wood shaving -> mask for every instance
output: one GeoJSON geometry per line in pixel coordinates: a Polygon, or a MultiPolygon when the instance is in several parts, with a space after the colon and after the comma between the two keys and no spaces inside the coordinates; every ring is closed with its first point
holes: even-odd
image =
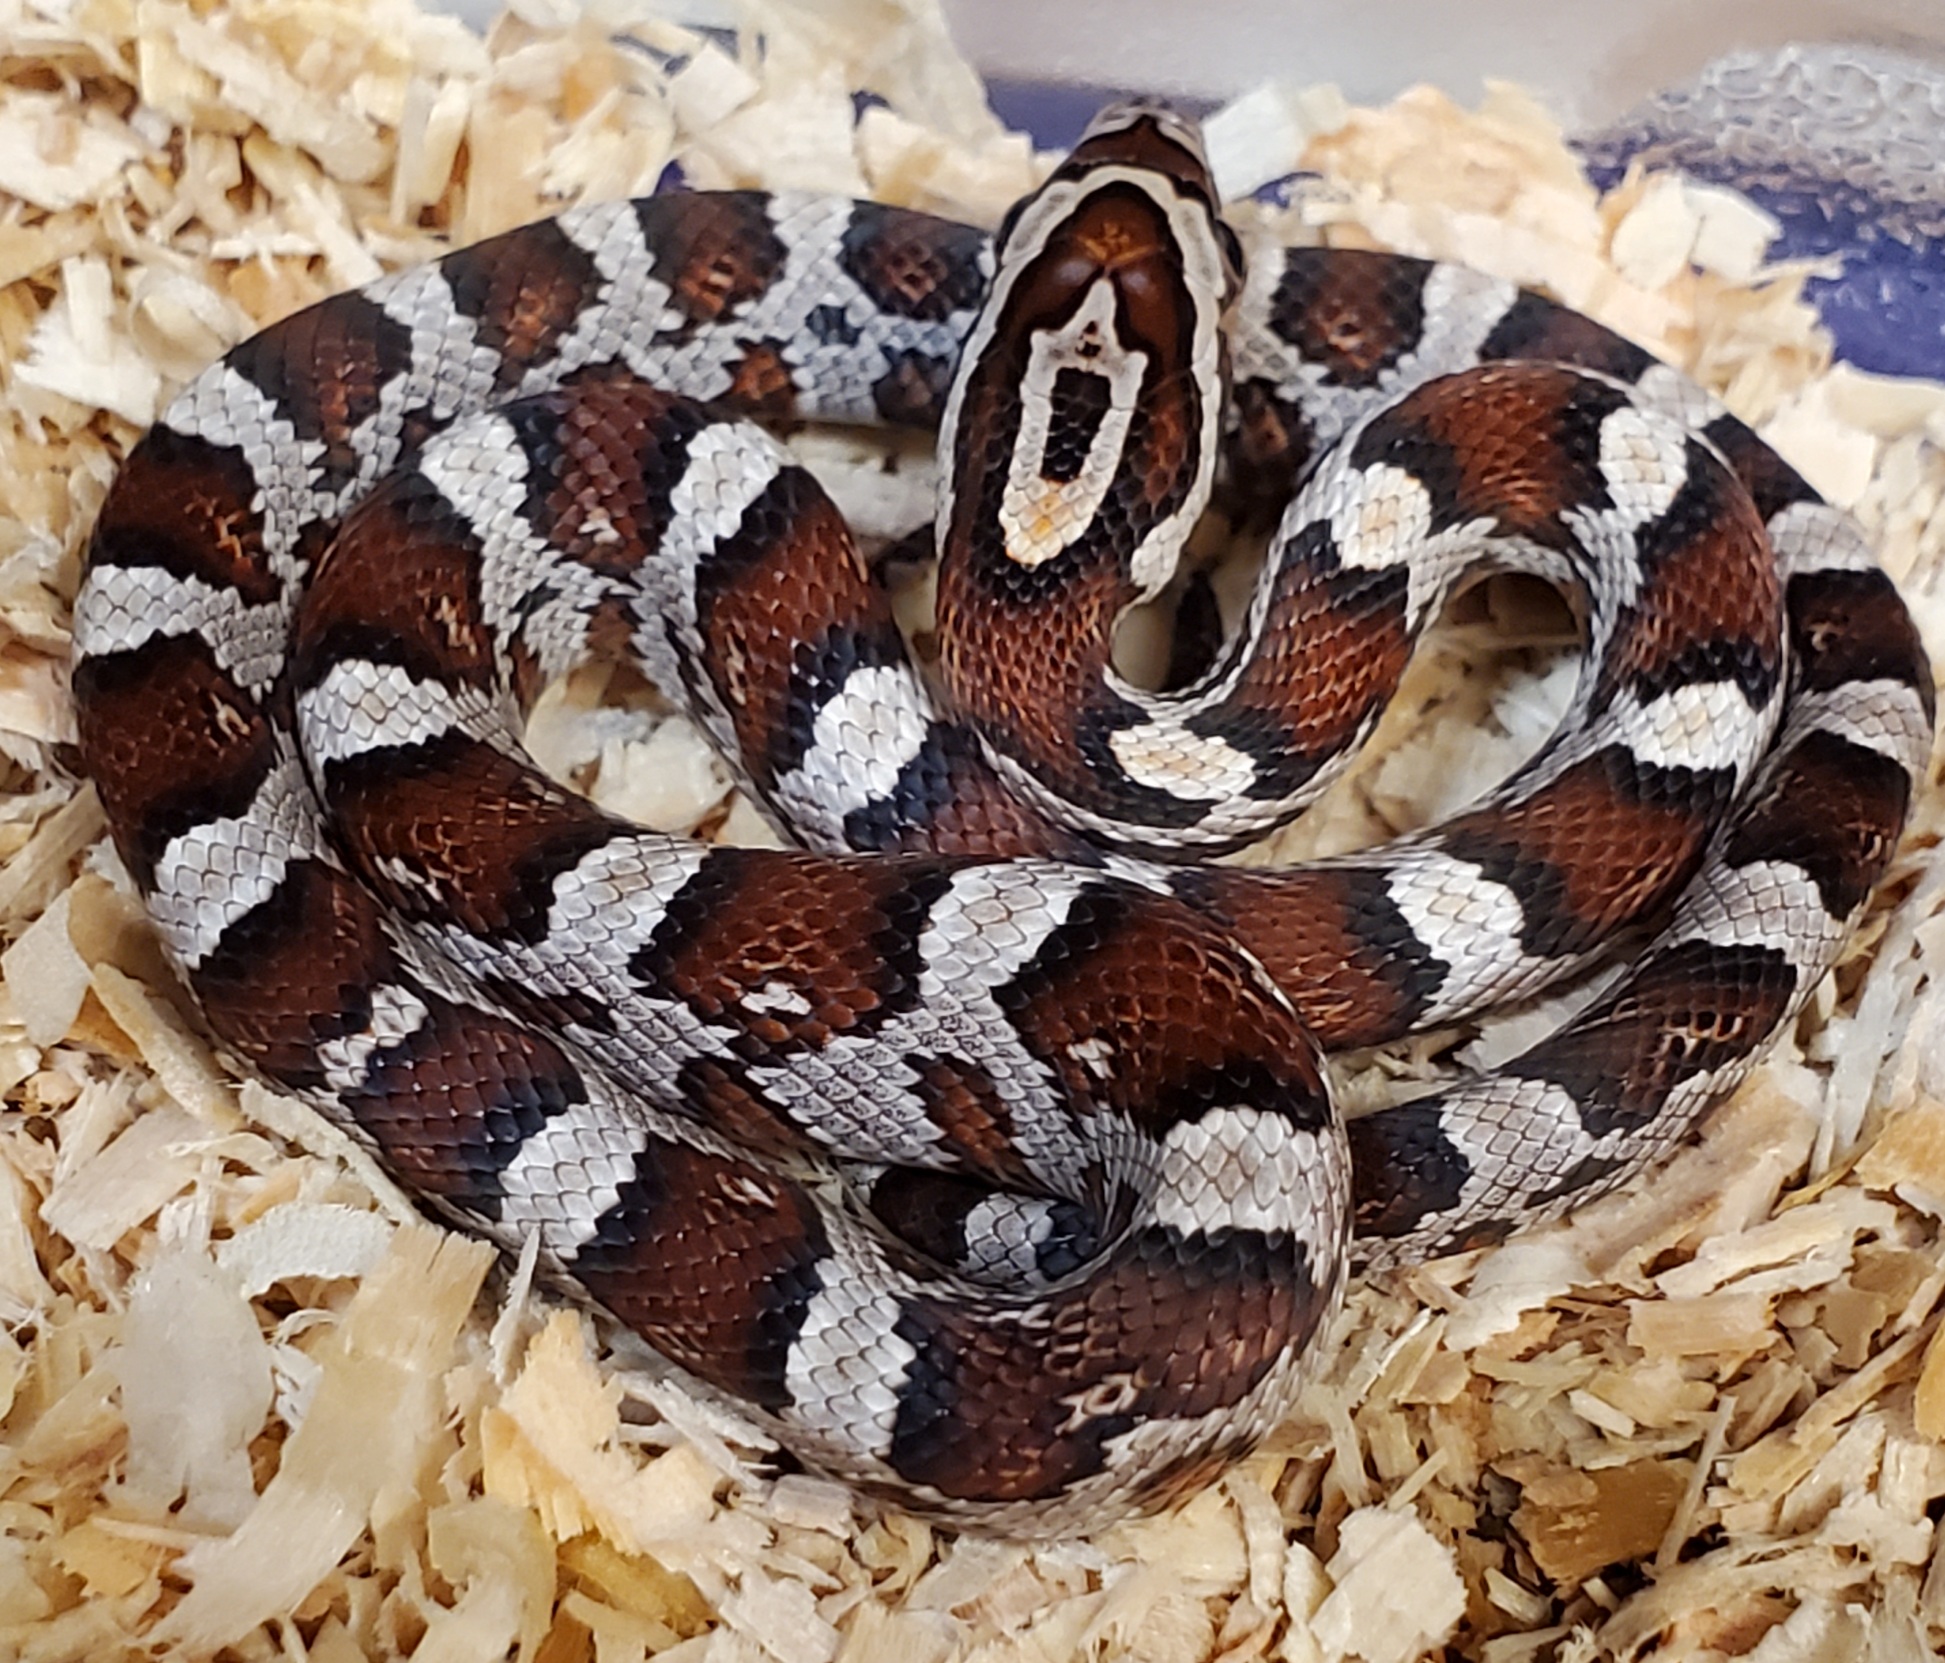
{"type": "MultiPolygon", "coordinates": [[[[1688,1152],[1563,1228],[1356,1288],[1300,1412],[1258,1455],[1168,1516],[1038,1548],[954,1539],[767,1463],[768,1446],[585,1315],[538,1302],[482,1248],[427,1227],[341,1136],[300,1105],[227,1075],[202,1042],[105,845],[95,795],[65,772],[67,615],[85,535],[121,453],[172,390],[239,337],[334,289],[573,203],[651,189],[671,163],[694,183],[859,191],[989,224],[1049,163],[993,119],[929,0],[751,4],[739,46],[615,0],[585,10],[528,0],[482,39],[403,0],[21,0],[0,23],[0,1083],[0,1657],[147,1658],[933,1663],[959,1658],[1338,1659],[1921,1659],[1945,1643],[1945,1251],[1945,882],[1937,863],[1945,794],[1929,791],[1878,910],[1795,1032],[1688,1152]]],[[[1501,85],[1473,112],[1423,88],[1378,111],[1282,83],[1246,95],[1210,120],[1211,145],[1233,191],[1301,174],[1286,206],[1250,206],[1290,238],[1459,259],[1553,292],[1693,370],[1873,530],[1935,653],[1945,658],[1945,388],[1832,369],[1796,265],[1765,263],[1771,222],[1729,191],[1642,172],[1597,195],[1539,104],[1501,85]]],[[[1283,853],[1368,839],[1421,820],[1533,749],[1560,708],[1559,611],[1493,587],[1500,646],[1464,614],[1424,654],[1378,748],[1283,853]]],[[[590,671],[551,693],[534,729],[556,771],[659,825],[767,838],[693,732],[619,675],[590,671]]],[[[922,451],[808,434],[794,442],[875,537],[926,519],[932,471],[922,451]]],[[[1423,1074],[1433,1048],[1406,1049],[1377,1072],[1423,1074]]]]}

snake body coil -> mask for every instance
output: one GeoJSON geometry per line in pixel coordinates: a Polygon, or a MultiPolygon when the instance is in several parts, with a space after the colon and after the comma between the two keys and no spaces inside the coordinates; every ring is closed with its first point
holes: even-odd
{"type": "Polygon", "coordinates": [[[129,456],[95,531],[74,624],[81,745],[127,867],[222,1045],[356,1131],[429,1206],[570,1276],[694,1378],[739,1400],[806,1461],[922,1511],[993,1530],[1059,1530],[1199,1483],[1278,1422],[1350,1262],[1436,1253],[1566,1209],[1668,1148],[1747,1071],[1831,963],[1894,849],[1930,746],[1932,681],[1910,619],[1855,526],[1672,370],[1571,312],[1471,272],[1378,255],[1236,245],[1189,125],[1162,110],[1110,109],[1001,237],[870,204],[752,194],[672,195],[572,212],[313,307],[245,343],[187,389],[129,456]],[[1302,808],[1374,722],[1423,624],[1480,569],[1537,572],[1587,619],[1588,657],[1568,721],[1519,775],[1447,824],[1374,853],[1278,872],[1186,863],[1256,838],[1302,808]],[[694,713],[804,853],[711,848],[620,824],[534,772],[516,742],[520,701],[594,647],[621,645],[694,713]],[[777,442],[733,414],[940,426],[940,696],[915,664],[846,526],[777,442]],[[1240,629],[1184,688],[1132,687],[1108,658],[1116,617],[1168,583],[1220,467],[1241,492],[1302,478],[1240,629]],[[1495,1073],[1342,1127],[1326,1092],[1319,1051],[1375,1043],[1527,996],[1571,973],[1622,929],[1647,935],[1615,984],[1560,1032],[1495,1073]]]}

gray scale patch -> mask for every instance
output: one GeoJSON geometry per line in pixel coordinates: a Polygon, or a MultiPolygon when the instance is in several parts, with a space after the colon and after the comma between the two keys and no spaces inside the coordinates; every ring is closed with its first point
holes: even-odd
{"type": "Polygon", "coordinates": [[[1522,900],[1510,886],[1489,879],[1480,866],[1433,849],[1415,848],[1384,864],[1387,887],[1393,905],[1428,953],[1448,968],[1422,1018],[1431,1027],[1514,996],[1507,990],[1535,990],[1566,968],[1559,961],[1531,956],[1519,945],[1526,918],[1522,900]]]}
{"type": "Polygon", "coordinates": [[[1628,689],[1617,694],[1599,726],[1628,748],[1639,762],[1651,767],[1725,771],[1741,781],[1755,765],[1771,738],[1775,700],[1761,709],[1752,709],[1742,688],[1733,681],[1685,683],[1644,704],[1628,689]]]}
{"type": "Polygon", "coordinates": [[[722,545],[741,529],[746,515],[791,461],[769,433],[741,421],[716,423],[694,434],[688,445],[683,472],[670,491],[667,528],[637,612],[642,621],[632,634],[632,645],[645,673],[662,688],[684,687],[681,659],[670,639],[672,622],[691,657],[699,650],[696,576],[722,545]]]}
{"type": "Polygon", "coordinates": [[[102,657],[138,649],[152,639],[196,635],[205,640],[215,661],[239,688],[259,696],[281,673],[289,624],[288,607],[280,601],[252,606],[233,589],[216,587],[200,579],[184,579],[155,567],[127,568],[97,564],[90,569],[75,607],[74,644],[77,657],[102,657]]]}
{"type": "Polygon", "coordinates": [[[1563,515],[1589,553],[1591,568],[1611,578],[1614,593],[1601,597],[1610,612],[1637,603],[1641,571],[1635,540],[1639,532],[1665,515],[1688,481],[1687,432],[1666,417],[1625,404],[1607,415],[1600,425],[1599,464],[1611,505],[1571,508],[1563,515]]]}
{"type": "Polygon", "coordinates": [[[932,908],[919,941],[923,985],[928,997],[952,987],[974,986],[989,990],[1008,984],[1025,968],[1047,939],[1064,922],[1073,905],[1092,884],[1087,874],[1042,861],[972,867],[955,875],[932,908]]]}
{"type": "Polygon", "coordinates": [[[792,1402],[786,1418],[828,1445],[849,1450],[867,1461],[883,1462],[889,1455],[904,1383],[917,1349],[894,1331],[905,1311],[881,1266],[826,1262],[821,1288],[811,1297],[787,1359],[786,1384],[792,1402]]]}
{"type": "Polygon", "coordinates": [[[299,728],[307,756],[320,768],[355,758],[372,750],[420,745],[456,732],[515,755],[518,745],[498,700],[473,687],[450,688],[437,681],[420,681],[401,667],[345,658],[331,665],[317,685],[300,693],[296,702],[299,728]]]}
{"type": "Polygon", "coordinates": [[[1726,406],[1689,377],[1671,366],[1657,362],[1650,365],[1633,384],[1633,394],[1643,407],[1657,412],[1683,428],[1698,434],[1721,416],[1728,413],[1726,406]]]}
{"type": "Polygon", "coordinates": [[[820,1050],[795,1055],[786,1062],[750,1065],[749,1078],[811,1138],[838,1159],[914,1167],[939,1167],[947,1164],[941,1131],[925,1112],[909,1051],[887,1035],[861,1037],[843,1035],[820,1050]]]}
{"type": "Polygon", "coordinates": [[[1320,1256],[1337,1251],[1343,1235],[1349,1184],[1348,1165],[1339,1139],[1293,1128],[1283,1117],[1242,1106],[1218,1107],[1169,1128],[1162,1139],[1158,1187],[1153,1205],[1157,1221],[1183,1237],[1214,1237],[1228,1230],[1287,1236],[1306,1243],[1320,1256]]]}
{"type": "Polygon", "coordinates": [[[378,408],[350,438],[359,459],[358,495],[398,461],[407,418],[426,415],[441,423],[496,398],[500,356],[479,339],[476,322],[457,308],[448,281],[436,264],[409,269],[386,281],[378,298],[386,314],[411,332],[411,370],[381,386],[378,408]]]}
{"type": "Polygon", "coordinates": [[[1932,728],[1916,689],[1896,680],[1854,681],[1837,687],[1800,693],[1794,702],[1777,748],[1781,753],[1813,729],[1832,733],[1857,746],[1881,754],[1900,765],[1915,781],[1923,776],[1931,752],[1932,728]]]}
{"type": "Polygon", "coordinates": [[[937,726],[932,701],[920,675],[911,665],[866,666],[853,671],[815,713],[812,724],[813,740],[800,765],[780,780],[773,795],[778,806],[807,839],[842,845],[847,816],[893,797],[906,767],[922,755],[937,726]]]}
{"type": "Polygon", "coordinates": [[[967,1252],[955,1268],[966,1276],[1001,1287],[1040,1285],[1043,1281],[1039,1266],[1039,1248],[1052,1237],[1056,1220],[1052,1204],[1040,1198],[999,1194],[982,1199],[967,1214],[962,1228],[967,1252]]]}
{"type": "Polygon", "coordinates": [[[243,816],[214,818],[170,840],[155,866],[153,884],[146,898],[151,917],[179,963],[192,971],[217,949],[229,928],[276,893],[292,865],[323,856],[314,802],[296,759],[285,758],[266,775],[248,811],[243,816]]]}
{"type": "Polygon", "coordinates": [[[1425,1239],[1435,1239],[1476,1218],[1494,1216],[1523,1202],[1530,1193],[1546,1189],[1583,1161],[1601,1152],[1601,1143],[1582,1128],[1580,1103],[1562,1087],[1546,1080],[1500,1080],[1491,1094],[1464,1087],[1442,1099],[1441,1118],[1446,1135],[1472,1168],[1459,1206],[1428,1218],[1419,1227],[1425,1239]]]}
{"type": "Polygon", "coordinates": [[[1793,503],[1771,516],[1766,527],[1786,575],[1795,576],[1826,570],[1854,571],[1875,569],[1880,565],[1873,546],[1858,519],[1841,509],[1821,501],[1793,503]]]}
{"type": "Polygon", "coordinates": [[[621,1187],[635,1176],[635,1160],[652,1142],[649,1128],[615,1101],[592,1096],[548,1118],[521,1146],[498,1176],[500,1229],[516,1239],[538,1233],[543,1250],[561,1263],[571,1265],[575,1252],[594,1239],[600,1218],[619,1203],[621,1187]]]}
{"type": "Polygon", "coordinates": [[[1712,863],[1687,890],[1666,932],[1643,957],[1652,957],[1669,945],[1698,940],[1720,947],[1753,946],[1775,949],[1797,966],[1821,965],[1847,933],[1844,922],[1824,910],[1816,887],[1802,867],[1785,861],[1760,860],[1735,867],[1712,863]]]}

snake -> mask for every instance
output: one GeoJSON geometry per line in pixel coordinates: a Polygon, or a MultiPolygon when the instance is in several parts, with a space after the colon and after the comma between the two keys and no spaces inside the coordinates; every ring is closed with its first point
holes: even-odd
{"type": "Polygon", "coordinates": [[[615,1318],[700,1392],[732,1403],[797,1463],[954,1528],[1026,1536],[1076,1531],[1203,1487],[1289,1415],[1350,1275],[1498,1241],[1608,1190],[1676,1146],[1748,1074],[1836,960],[1893,856],[1930,753],[1934,689],[1918,631],[1862,531],[1711,397],[1641,348],[1543,295],[1443,262],[1284,243],[1227,222],[1193,121],[1139,100],[1109,107],[994,234],[913,210],[806,194],[674,190],[570,211],[320,302],[246,340],[181,392],[127,454],[92,530],[73,616],[78,745],[126,871],[221,1052],[349,1129],[434,1216],[516,1251],[615,1318]],[[1278,868],[1224,862],[1311,804],[1374,729],[1425,626],[1493,572],[1527,573],[1559,591],[1585,639],[1567,715],[1527,764],[1449,819],[1371,850],[1278,868]],[[629,658],[726,756],[785,847],[715,846],[620,821],[536,769],[520,739],[531,700],[593,653],[629,658]],[[860,539],[777,432],[809,422],[937,430],[936,641],[913,646],[860,539]],[[1336,1057],[1532,1002],[1591,976],[1592,997],[1520,1056],[1348,1122],[1331,1095],[1336,1057]],[[1114,631],[1132,606],[1194,588],[1191,535],[1214,503],[1275,528],[1248,600],[1159,677],[1120,668],[1114,631]]]}

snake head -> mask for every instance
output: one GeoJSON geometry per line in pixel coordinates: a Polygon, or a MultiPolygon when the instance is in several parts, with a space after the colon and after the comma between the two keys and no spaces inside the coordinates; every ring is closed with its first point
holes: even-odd
{"type": "Polygon", "coordinates": [[[998,248],[1002,262],[1034,205],[1050,195],[1069,200],[1069,189],[1103,168],[1151,176],[1152,185],[1168,182],[1183,203],[1198,206],[1224,271],[1224,305],[1240,290],[1243,262],[1240,240],[1220,215],[1221,199],[1213,179],[1198,122],[1165,103],[1149,99],[1129,99],[1103,107],[1090,122],[1073,149],[1038,190],[1012,206],[998,231],[998,248]]]}
{"type": "Polygon", "coordinates": [[[1222,323],[1242,280],[1236,237],[1219,216],[1217,194],[1195,122],[1159,103],[1112,104],[1095,118],[1069,156],[1002,229],[994,283],[961,357],[942,432],[941,453],[955,459],[939,513],[943,609],[958,603],[962,582],[1024,596],[1057,577],[1073,605],[1112,611],[1157,592],[1174,572],[1184,540],[1207,501],[1214,471],[1226,364],[1222,323]]]}
{"type": "Polygon", "coordinates": [[[1208,161],[1199,123],[1166,103],[1147,99],[1133,99],[1110,104],[1097,113],[1070,154],[1048,181],[1078,179],[1101,167],[1137,170],[1170,180],[1184,201],[1197,203],[1206,217],[1228,274],[1227,297],[1232,298],[1240,285],[1243,261],[1240,244],[1232,228],[1221,217],[1221,198],[1208,161]]]}

